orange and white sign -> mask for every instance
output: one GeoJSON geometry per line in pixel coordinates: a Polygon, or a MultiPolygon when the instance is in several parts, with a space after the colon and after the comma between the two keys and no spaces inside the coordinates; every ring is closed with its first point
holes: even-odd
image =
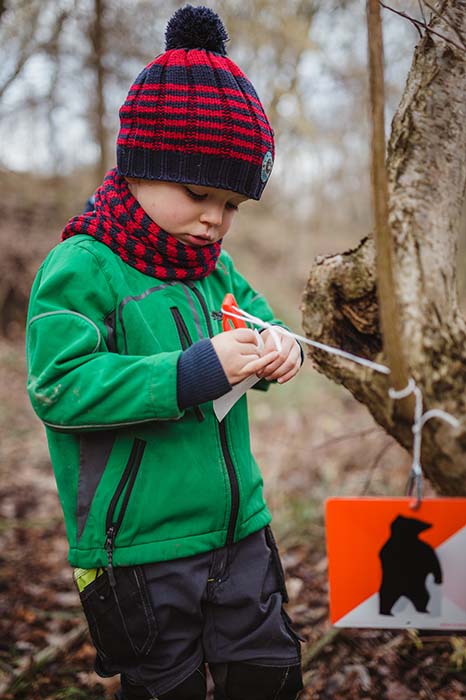
{"type": "Polygon", "coordinates": [[[333,625],[341,627],[405,628],[466,630],[466,498],[446,498],[424,499],[418,509],[411,509],[412,498],[401,498],[332,498],[326,502],[326,522],[330,599],[330,618],[333,625]]]}

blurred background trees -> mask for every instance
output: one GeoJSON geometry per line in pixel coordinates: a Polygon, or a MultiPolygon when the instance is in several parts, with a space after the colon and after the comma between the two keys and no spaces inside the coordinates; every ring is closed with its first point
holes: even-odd
{"type": "MultiPolygon", "coordinates": [[[[209,4],[222,15],[230,35],[229,53],[251,78],[268,112],[277,137],[277,162],[262,206],[248,205],[238,226],[242,236],[232,236],[228,245],[245,269],[291,322],[297,323],[299,299],[312,257],[354,243],[370,226],[369,202],[366,43],[363,3],[352,0],[287,0],[279,4],[269,0],[215,0],[209,4]],[[279,270],[283,285],[279,296],[273,282],[279,270]],[[257,268],[257,258],[264,260],[263,276],[257,268]]],[[[89,194],[98,186],[105,171],[114,165],[118,110],[139,70],[164,48],[164,29],[168,16],[184,2],[168,0],[5,0],[0,7],[0,42],[4,59],[0,66],[0,121],[3,137],[0,141],[0,179],[3,191],[0,236],[6,248],[38,258],[54,244],[65,221],[79,210],[89,194]]],[[[388,115],[394,112],[417,35],[411,24],[390,14],[386,19],[388,115]]],[[[25,303],[25,295],[12,289],[0,291],[0,313],[4,330],[11,325],[25,303]],[[9,307],[15,295],[15,310],[5,308],[7,294],[9,307]]],[[[394,2],[395,6],[418,12],[417,1],[394,2]]],[[[9,257],[7,268],[18,269],[9,257]]]]}

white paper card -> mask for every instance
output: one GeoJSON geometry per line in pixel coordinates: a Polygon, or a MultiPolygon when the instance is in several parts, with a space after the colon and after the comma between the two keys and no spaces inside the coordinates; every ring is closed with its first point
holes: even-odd
{"type": "MultiPolygon", "coordinates": [[[[214,401],[213,404],[215,414],[219,422],[221,422],[231,409],[236,402],[243,396],[246,391],[256,384],[261,379],[256,375],[252,375],[233,386],[231,390],[214,401]]],[[[260,350],[263,348],[264,344],[260,335],[256,330],[257,343],[260,350]]]]}
{"type": "Polygon", "coordinates": [[[221,422],[233,406],[244,393],[261,379],[255,375],[251,375],[251,376],[237,384],[228,392],[213,402],[214,412],[219,422],[221,422]]]}

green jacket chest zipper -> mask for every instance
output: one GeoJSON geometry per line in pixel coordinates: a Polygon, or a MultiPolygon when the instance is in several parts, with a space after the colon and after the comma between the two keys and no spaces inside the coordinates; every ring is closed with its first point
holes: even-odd
{"type": "MultiPolygon", "coordinates": [[[[234,541],[234,537],[239,511],[239,485],[234,465],[228,445],[226,420],[226,416],[218,425],[221,447],[223,456],[226,466],[229,479],[231,495],[231,507],[230,518],[227,532],[226,545],[231,545],[234,541]]],[[[214,335],[209,312],[204,298],[198,289],[191,285],[190,288],[198,300],[203,311],[210,338],[214,335]]]]}
{"type": "MultiPolygon", "coordinates": [[[[182,349],[185,350],[192,345],[192,340],[184,320],[178,308],[176,307],[171,307],[170,310],[174,320],[178,334],[182,349]]],[[[203,411],[198,405],[192,408],[199,422],[202,422],[205,418],[203,411]]]]}
{"type": "Polygon", "coordinates": [[[123,520],[140,466],[146,445],[146,441],[136,438],[133,443],[130,455],[125,469],[110,503],[107,513],[106,520],[106,539],[104,547],[106,551],[108,559],[108,574],[110,583],[113,588],[116,584],[116,582],[113,570],[113,551],[115,544],[115,539],[123,520]],[[117,517],[115,518],[116,509],[124,490],[125,491],[119,512],[117,517]]]}

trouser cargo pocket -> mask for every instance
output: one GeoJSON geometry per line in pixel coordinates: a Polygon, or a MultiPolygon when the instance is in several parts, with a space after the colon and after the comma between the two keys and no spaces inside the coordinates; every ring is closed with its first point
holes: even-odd
{"type": "Polygon", "coordinates": [[[139,565],[132,567],[119,567],[114,570],[116,585],[110,586],[107,572],[98,577],[80,592],[80,598],[87,620],[91,637],[97,651],[98,660],[96,666],[96,671],[102,670],[103,674],[111,674],[114,666],[124,665],[137,658],[149,655],[157,635],[157,624],[149,596],[143,570],[139,565]]]}
{"type": "Polygon", "coordinates": [[[265,526],[265,537],[267,545],[271,552],[272,560],[277,578],[279,589],[282,595],[282,599],[284,603],[289,603],[289,598],[286,586],[285,576],[277,545],[272,531],[270,526],[265,526]]]}
{"type": "MultiPolygon", "coordinates": [[[[265,537],[267,545],[271,552],[272,560],[275,571],[278,588],[282,596],[282,600],[285,604],[289,602],[289,598],[286,586],[286,579],[281,561],[277,544],[270,526],[266,526],[265,531],[265,537]]],[[[291,618],[282,606],[281,613],[285,627],[296,646],[299,657],[301,654],[300,642],[306,641],[295,631],[291,618]]]]}

